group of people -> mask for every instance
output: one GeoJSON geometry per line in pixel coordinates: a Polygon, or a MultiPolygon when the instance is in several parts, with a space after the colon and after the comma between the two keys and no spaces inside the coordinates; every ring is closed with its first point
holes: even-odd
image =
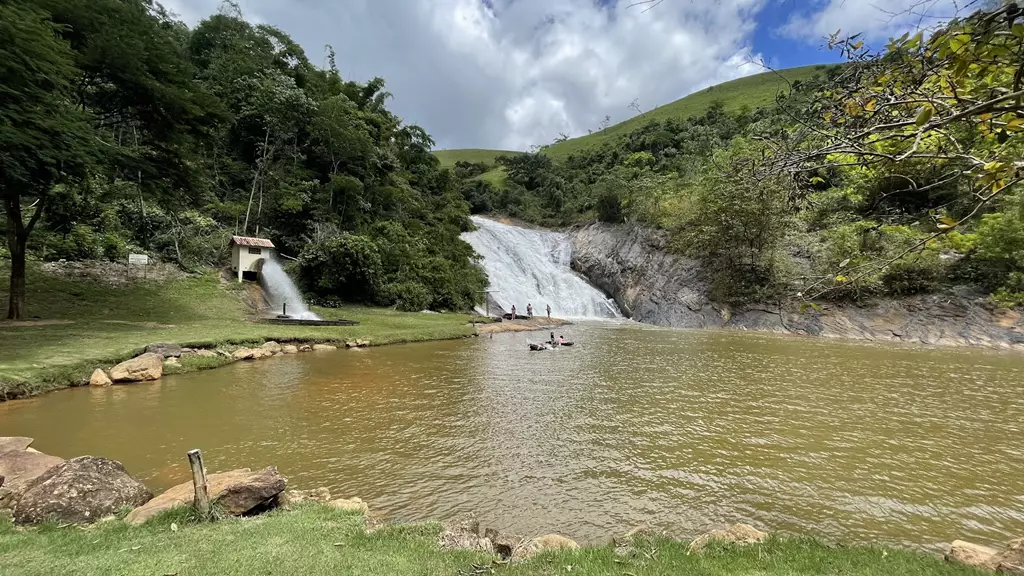
{"type": "MultiPolygon", "coordinates": [[[[534,309],[533,311],[532,303],[528,303],[526,310],[528,319],[532,319],[534,315],[534,309]]],[[[511,317],[513,320],[516,319],[517,313],[517,309],[514,303],[511,307],[511,317]]],[[[546,305],[546,311],[548,319],[552,318],[551,317],[551,309],[550,305],[546,305]]]]}

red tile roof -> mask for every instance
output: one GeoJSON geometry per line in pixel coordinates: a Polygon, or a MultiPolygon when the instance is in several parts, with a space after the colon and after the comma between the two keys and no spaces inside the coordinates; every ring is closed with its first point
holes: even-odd
{"type": "Polygon", "coordinates": [[[275,248],[274,244],[268,239],[239,236],[232,236],[231,240],[231,244],[236,244],[242,246],[275,248]]]}

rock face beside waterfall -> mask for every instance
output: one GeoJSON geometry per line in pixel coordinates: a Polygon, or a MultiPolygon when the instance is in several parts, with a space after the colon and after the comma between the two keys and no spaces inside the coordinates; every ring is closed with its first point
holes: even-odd
{"type": "Polygon", "coordinates": [[[1024,349],[1024,319],[1019,312],[988,307],[980,295],[955,294],[925,295],[896,300],[881,300],[862,305],[821,304],[823,310],[800,312],[797,306],[780,308],[777,304],[756,304],[735,308],[711,301],[708,295],[709,282],[699,261],[668,253],[666,233],[629,225],[592,224],[571,229],[568,234],[573,248],[572,267],[615,299],[623,313],[639,322],[682,328],[731,328],[879,341],[900,341],[931,344],[1024,349]]]}

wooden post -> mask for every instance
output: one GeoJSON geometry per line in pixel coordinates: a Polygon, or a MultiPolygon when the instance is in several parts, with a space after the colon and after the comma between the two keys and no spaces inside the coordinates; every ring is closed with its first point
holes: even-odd
{"type": "Polygon", "coordinates": [[[209,516],[210,510],[210,504],[207,486],[206,472],[204,467],[201,453],[199,449],[194,449],[187,452],[190,467],[195,491],[194,506],[196,509],[204,518],[209,516]]]}

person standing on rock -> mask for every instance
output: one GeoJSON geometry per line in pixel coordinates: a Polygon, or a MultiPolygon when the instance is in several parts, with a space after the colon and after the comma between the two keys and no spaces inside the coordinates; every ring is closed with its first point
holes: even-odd
{"type": "Polygon", "coordinates": [[[533,316],[533,310],[532,303],[528,303],[527,310],[527,314],[528,318],[532,320],[533,316]]]}
{"type": "Polygon", "coordinates": [[[547,316],[550,321],[551,318],[551,308],[549,304],[545,306],[547,307],[546,308],[547,316]]]}
{"type": "Polygon", "coordinates": [[[511,307],[511,320],[515,320],[516,318],[517,311],[516,310],[516,306],[513,304],[511,307]]]}

